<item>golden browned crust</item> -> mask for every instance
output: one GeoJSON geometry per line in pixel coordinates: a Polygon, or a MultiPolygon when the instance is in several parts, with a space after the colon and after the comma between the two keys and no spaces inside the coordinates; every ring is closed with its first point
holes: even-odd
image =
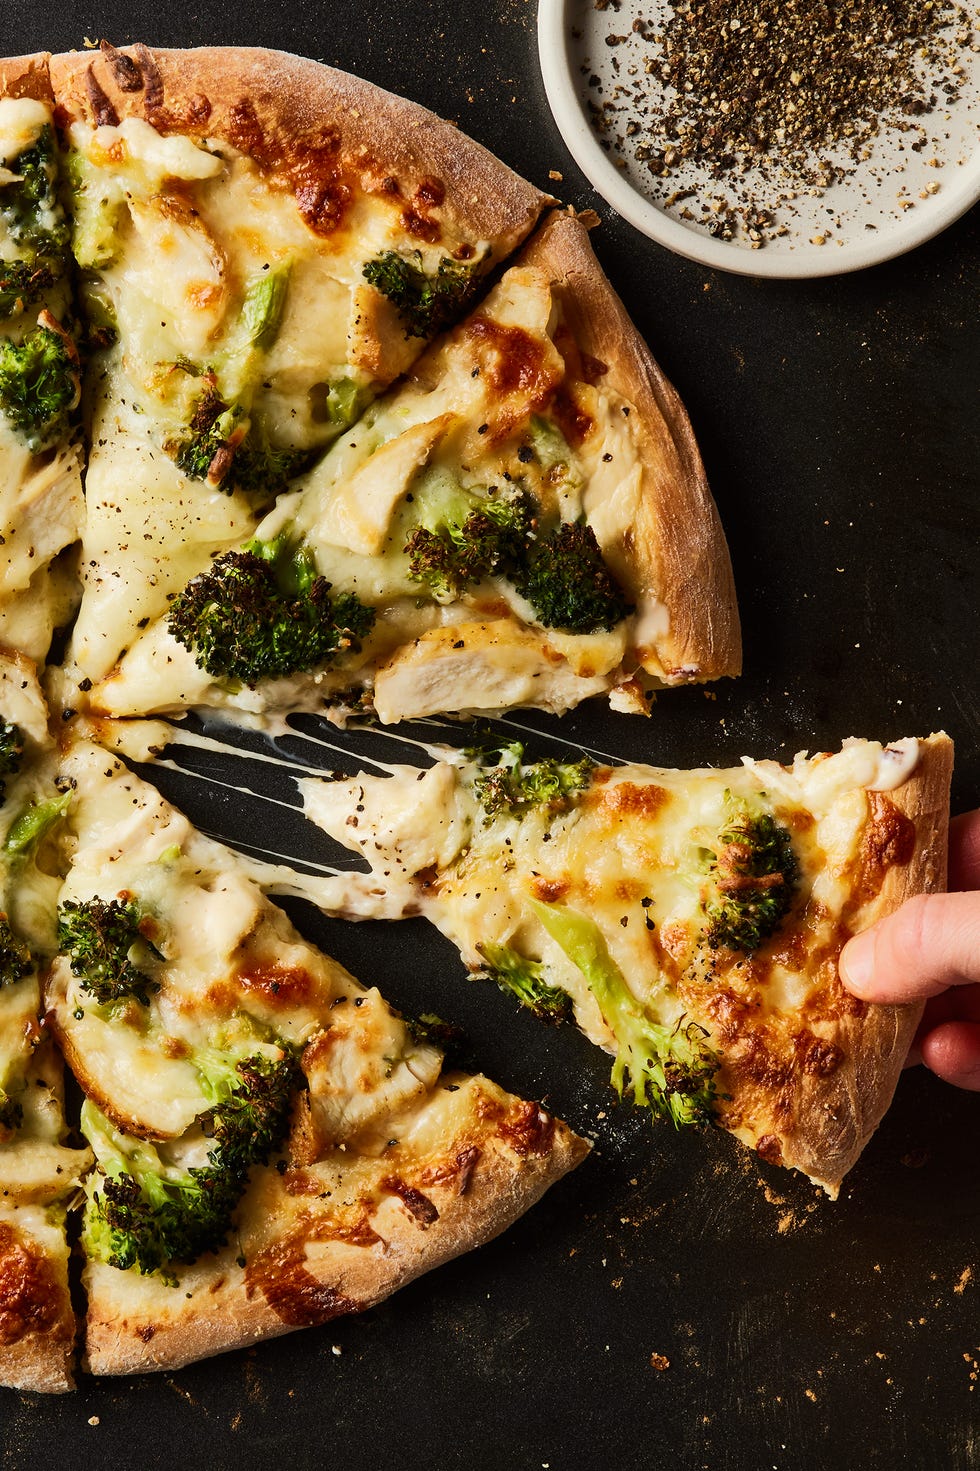
{"type": "MultiPolygon", "coordinates": [[[[88,1301],[85,1367],[100,1375],[164,1370],[366,1309],[425,1272],[501,1233],[532,1205],[550,1185],[582,1160],[589,1146],[536,1105],[521,1106],[536,1111],[536,1130],[522,1140],[500,1119],[474,1138],[471,1132],[445,1142],[446,1171],[428,1169],[424,1193],[384,1178],[391,1165],[377,1160],[375,1188],[379,1202],[358,1231],[339,1230],[328,1206],[314,1196],[297,1218],[293,1201],[280,1230],[275,1219],[261,1223],[262,1245],[227,1248],[210,1266],[190,1270],[173,1289],[158,1280],[92,1263],[85,1269],[88,1301]],[[244,1248],[248,1264],[243,1268],[235,1258],[244,1248]],[[474,1160],[461,1172],[457,1165],[460,1157],[474,1160]]],[[[270,1212],[269,1189],[286,1190],[270,1180],[272,1171],[243,1204],[241,1234],[245,1243],[251,1230],[247,1210],[270,1212]]]]}
{"type": "Polygon", "coordinates": [[[398,200],[408,235],[423,243],[487,242],[496,261],[511,253],[532,227],[547,197],[452,125],[419,106],[359,78],[305,58],[258,48],[151,49],[141,45],[118,50],[104,43],[102,52],[54,55],[51,59],[52,85],[62,120],[115,124],[130,116],[145,119],[160,131],[225,140],[293,189],[303,215],[318,233],[328,233],[342,224],[351,191],[360,189],[398,200]]]}
{"type": "MultiPolygon", "coordinates": [[[[836,1044],[844,1055],[841,1065],[828,1077],[803,1073],[796,1097],[797,1126],[782,1136],[782,1162],[805,1172],[835,1198],[844,1175],[855,1163],[889,1106],[922,1011],[922,1005],[891,1006],[866,1004],[852,1000],[841,1013],[836,1044]]],[[[954,744],[942,733],[921,742],[919,762],[910,778],[893,792],[868,794],[870,818],[859,858],[852,869],[856,901],[840,946],[850,933],[865,929],[914,895],[944,890],[946,883],[949,794],[954,744]]]]}
{"type": "Polygon", "coordinates": [[[0,58],[0,97],[27,98],[49,103],[53,102],[49,73],[50,53],[43,52],[22,57],[0,58]]]}
{"type": "Polygon", "coordinates": [[[541,267],[551,277],[565,317],[581,351],[603,368],[601,381],[635,406],[633,422],[643,465],[641,516],[624,545],[625,581],[633,597],[655,597],[668,608],[669,631],[657,641],[657,650],[641,644],[635,652],[646,672],[670,685],[739,674],[741,667],[740,625],[728,548],[687,413],[678,396],[657,365],[595,258],[585,226],[573,215],[553,213],[522,252],[521,262],[541,267]]]}

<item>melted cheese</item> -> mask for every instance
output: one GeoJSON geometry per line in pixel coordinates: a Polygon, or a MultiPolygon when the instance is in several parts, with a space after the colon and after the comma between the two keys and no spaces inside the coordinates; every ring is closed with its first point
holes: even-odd
{"type": "MultiPolygon", "coordinates": [[[[550,335],[560,325],[548,279],[538,270],[514,266],[471,317],[425,354],[408,380],[372,406],[333,446],[296,489],[284,495],[254,531],[260,541],[297,537],[313,555],[319,572],[338,590],[351,592],[379,611],[375,627],[358,650],[323,672],[263,683],[255,690],[228,689],[205,674],[159,621],[138,638],[92,699],[97,709],[116,716],[204,703],[256,713],[264,709],[329,707],[333,692],[361,685],[373,690],[375,712],[384,723],[442,711],[487,712],[526,704],[561,713],[592,695],[614,691],[634,673],[624,667],[631,645],[652,646],[669,630],[666,609],[649,588],[638,597],[635,614],[608,633],[571,634],[536,626],[534,610],[505,578],[492,578],[442,605],[420,596],[404,547],[415,525],[415,504],[454,498],[459,490],[480,495],[526,486],[546,514],[572,521],[586,514],[615,566],[639,495],[641,470],[625,403],[579,382],[571,386],[585,421],[594,427],[573,450],[556,424],[536,414],[564,381],[565,365],[550,335]]],[[[79,624],[88,637],[91,621],[84,606],[79,624]]],[[[98,566],[113,555],[107,544],[97,553],[98,566]]]]}
{"type": "Polygon", "coordinates": [[[907,777],[913,766],[913,741],[890,748],[862,740],[829,757],[797,757],[790,768],[748,761],[739,769],[680,772],[637,766],[599,769],[589,789],[558,811],[536,810],[486,820],[473,785],[479,769],[458,758],[438,764],[422,777],[412,768],[393,768],[393,776],[334,782],[302,781],[306,816],[370,864],[370,873],[309,880],[307,890],[328,912],[380,919],[422,912],[458,947],[468,968],[484,969],[483,947],[503,944],[544,965],[547,981],[569,992],[582,1030],[612,1052],[617,1042],[583,974],[540,921],[534,901],[564,905],[596,922],[613,960],[644,1010],[659,1023],[674,1027],[684,1017],[701,1022],[722,1052],[724,1089],[734,1092],[730,1126],[751,1143],[770,1122],[744,1114],[739,1060],[750,1043],[775,1059],[793,1052],[798,1036],[818,1046],[836,1017],[836,957],[855,903],[855,869],[869,822],[869,793],[901,763],[907,777]],[[734,950],[707,952],[701,939],[705,851],[725,825],[729,795],[770,806],[791,832],[800,880],[791,921],[750,958],[734,950]],[[718,1021],[720,1005],[743,1010],[734,1042],[718,1021]]]}

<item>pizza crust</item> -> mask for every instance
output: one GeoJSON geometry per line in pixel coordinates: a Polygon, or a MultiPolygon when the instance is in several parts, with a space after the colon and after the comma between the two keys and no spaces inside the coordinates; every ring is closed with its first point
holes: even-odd
{"type": "Polygon", "coordinates": [[[343,205],[343,176],[349,172],[370,192],[399,196],[410,232],[430,244],[442,235],[475,236],[491,245],[494,260],[509,255],[531,228],[548,197],[516,174],[487,150],[426,109],[362,79],[302,57],[262,48],[205,47],[187,50],[160,50],[139,45],[119,50],[104,44],[101,53],[73,53],[51,56],[51,84],[60,109],[73,120],[115,124],[127,117],[143,118],[159,131],[226,140],[280,177],[290,178],[301,208],[325,227],[343,205]]]}
{"type": "Polygon", "coordinates": [[[0,58],[0,97],[27,98],[52,104],[53,100],[49,72],[50,53],[40,52],[28,56],[12,58],[0,58]]]}
{"type": "Polygon", "coordinates": [[[738,675],[741,669],[740,627],[730,555],[688,415],[677,393],[661,371],[596,260],[584,224],[572,214],[552,214],[521,253],[520,261],[546,270],[580,350],[602,366],[601,388],[612,388],[637,410],[631,419],[643,470],[636,522],[623,528],[619,554],[603,549],[633,600],[654,599],[668,608],[669,628],[650,646],[639,627],[634,656],[647,672],[667,685],[738,675]]]}
{"type": "MultiPolygon", "coordinates": [[[[440,1153],[446,1164],[444,1181],[430,1162],[427,1169],[434,1178],[422,1197],[437,1215],[427,1219],[418,1206],[385,1192],[384,1178],[392,1166],[377,1160],[375,1188],[382,1198],[366,1224],[361,1242],[345,1239],[316,1198],[299,1212],[275,1170],[264,1171],[240,1209],[240,1243],[182,1273],[177,1288],[96,1262],[87,1265],[84,1280],[88,1296],[84,1367],[99,1376],[168,1369],[369,1308],[421,1274],[499,1235],[588,1153],[589,1145],[536,1105],[517,1105],[534,1111],[540,1138],[518,1149],[507,1136],[508,1116],[494,1121],[492,1108],[486,1126],[475,1133],[464,1124],[457,1137],[447,1137],[440,1153]],[[479,1151],[477,1160],[462,1180],[449,1162],[467,1150],[479,1151]]],[[[478,1098],[486,1079],[457,1080],[478,1098]]]]}
{"type": "MultiPolygon", "coordinates": [[[[828,1078],[803,1072],[796,1097],[800,1126],[782,1135],[782,1164],[800,1169],[836,1199],[843,1176],[852,1168],[889,1106],[922,1014],[924,1003],[894,1006],[858,1002],[837,981],[843,1008],[837,1042],[845,1055],[842,1065],[828,1078]]],[[[919,763],[909,779],[891,793],[868,793],[872,814],[856,866],[859,872],[876,869],[891,840],[889,830],[897,813],[914,825],[915,847],[907,863],[889,862],[873,896],[856,908],[840,946],[853,933],[866,929],[916,894],[944,891],[946,884],[949,796],[954,744],[945,734],[935,734],[920,742],[919,763]]]]}

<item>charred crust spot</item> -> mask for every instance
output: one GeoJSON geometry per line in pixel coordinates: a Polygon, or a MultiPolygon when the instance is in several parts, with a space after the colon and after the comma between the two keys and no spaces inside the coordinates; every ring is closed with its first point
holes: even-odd
{"type": "Polygon", "coordinates": [[[467,1193],[474,1170],[481,1154],[480,1149],[476,1146],[470,1146],[456,1155],[453,1159],[440,1164],[428,1165],[420,1176],[420,1183],[427,1187],[447,1185],[455,1181],[458,1195],[463,1195],[467,1193]]]}
{"type": "Polygon", "coordinates": [[[416,192],[415,201],[421,207],[436,207],[441,206],[445,198],[445,187],[441,180],[431,178],[427,178],[420,183],[416,192]]]}
{"type": "Polygon", "coordinates": [[[152,1324],[145,1324],[137,1330],[137,1335],[143,1343],[149,1343],[156,1334],[156,1326],[152,1324]]]}
{"type": "Polygon", "coordinates": [[[131,57],[119,51],[108,40],[101,40],[100,50],[112,74],[115,83],[122,92],[137,92],[142,90],[144,85],[143,78],[139,67],[131,57]]]}
{"type": "MultiPolygon", "coordinates": [[[[151,53],[144,43],[137,43],[133,49],[136,55],[142,74],[146,111],[150,114],[158,113],[162,109],[164,100],[164,90],[161,74],[151,53]]],[[[208,115],[210,112],[210,104],[208,104],[208,115]]]]}
{"type": "Polygon", "coordinates": [[[756,1151],[760,1157],[769,1163],[776,1165],[780,1164],[782,1159],[782,1147],[778,1136],[767,1134],[760,1137],[756,1146],[756,1151]]]}
{"type": "Polygon", "coordinates": [[[421,1191],[403,1180],[399,1176],[391,1175],[383,1178],[379,1184],[382,1190],[399,1198],[405,1206],[409,1213],[424,1230],[439,1218],[438,1210],[430,1198],[421,1191]]]}
{"type": "Polygon", "coordinates": [[[406,232],[410,235],[427,243],[434,244],[438,242],[442,233],[440,223],[410,206],[402,211],[401,220],[406,232]]]}
{"type": "Polygon", "coordinates": [[[550,1153],[555,1131],[555,1119],[536,1102],[522,1102],[515,1111],[501,1120],[498,1127],[499,1135],[518,1155],[544,1157],[550,1153]]]}
{"type": "Polygon", "coordinates": [[[57,1327],[62,1315],[63,1291],[51,1266],[38,1249],[10,1225],[0,1223],[0,1346],[13,1345],[30,1334],[47,1333],[57,1327]]]}
{"type": "Polygon", "coordinates": [[[306,1265],[305,1241],[290,1238],[258,1253],[245,1270],[246,1294],[250,1299],[260,1292],[280,1321],[292,1327],[317,1326],[342,1315],[361,1311],[362,1304],[342,1294],[333,1286],[318,1279],[306,1265]]]}
{"type": "Polygon", "coordinates": [[[117,111],[95,75],[93,66],[89,66],[85,75],[85,88],[95,123],[99,126],[118,126],[120,121],[117,111]]]}
{"type": "Polygon", "coordinates": [[[805,1074],[826,1079],[839,1068],[844,1059],[843,1049],[828,1040],[820,1038],[807,1031],[803,1031],[793,1039],[799,1066],[805,1074]]]}

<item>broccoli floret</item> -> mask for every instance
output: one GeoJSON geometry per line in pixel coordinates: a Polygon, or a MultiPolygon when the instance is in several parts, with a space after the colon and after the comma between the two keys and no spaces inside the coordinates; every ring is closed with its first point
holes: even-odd
{"type": "Polygon", "coordinates": [[[13,239],[36,256],[62,256],[67,247],[69,231],[57,201],[55,186],[57,166],[54,133],[49,124],[42,128],[33,144],[5,165],[18,178],[0,187],[0,215],[13,239]]]}
{"type": "Polygon", "coordinates": [[[484,769],[474,780],[474,789],[489,822],[502,813],[520,817],[534,808],[554,813],[568,810],[572,805],[570,798],[590,785],[596,765],[588,756],[574,762],[563,762],[551,757],[529,764],[524,763],[524,748],[522,742],[515,741],[480,751],[470,749],[465,754],[479,761],[484,769]]]}
{"type": "Polygon", "coordinates": [[[18,343],[10,339],[0,339],[0,408],[25,438],[31,451],[37,453],[63,438],[68,428],[68,416],[78,399],[79,377],[77,356],[61,334],[44,326],[39,326],[18,343]]]}
{"type": "Polygon", "coordinates": [[[6,779],[17,772],[22,762],[24,745],[22,733],[16,724],[0,719],[0,802],[4,801],[6,790],[6,779]]]}
{"type": "Polygon", "coordinates": [[[15,260],[10,262],[0,262],[0,318],[7,318],[22,312],[30,305],[38,302],[54,283],[55,275],[49,265],[33,261],[15,260]]]}
{"type": "MultiPolygon", "coordinates": [[[[188,479],[207,480],[218,487],[226,479],[240,444],[246,435],[248,425],[241,422],[244,416],[240,406],[227,404],[218,391],[213,371],[200,374],[204,382],[203,390],[195,401],[189,424],[190,433],[185,439],[167,441],[165,448],[188,479]]],[[[196,374],[198,370],[184,368],[196,374]]]]}
{"type": "Polygon", "coordinates": [[[144,1006],[149,1005],[150,993],[159,990],[158,983],[134,963],[131,954],[135,947],[145,948],[159,960],[161,954],[142,934],[140,929],[141,911],[135,900],[105,900],[96,897],[86,901],[67,900],[58,906],[58,948],[68,957],[73,975],[79,978],[81,986],[103,1005],[131,998],[144,1006]]]}
{"type": "Polygon", "coordinates": [[[209,1156],[213,1166],[242,1179],[253,1164],[264,1162],[283,1136],[295,1093],[302,1080],[302,1073],[292,1052],[284,1048],[282,1058],[275,1058],[260,1052],[236,1062],[220,1051],[197,1051],[192,1059],[214,1104],[201,1119],[205,1134],[215,1142],[209,1156]]]}
{"type": "Polygon", "coordinates": [[[238,489],[271,501],[287,488],[291,480],[304,473],[312,465],[317,450],[276,447],[261,442],[250,433],[238,448],[221,489],[238,489]]]}
{"type": "Polygon", "coordinates": [[[747,803],[728,796],[729,820],[718,835],[717,846],[709,862],[709,877],[701,907],[706,919],[705,937],[709,945],[749,953],[756,951],[779,927],[793,903],[800,872],[789,831],[768,812],[753,811],[747,803]]]}
{"type": "Polygon", "coordinates": [[[471,510],[469,498],[461,493],[459,506],[447,508],[428,525],[423,524],[413,531],[404,548],[409,557],[409,578],[422,584],[437,600],[452,600],[467,587],[499,572],[505,575],[520,555],[534,523],[532,503],[524,496],[481,499],[471,510]]]}
{"type": "Polygon", "coordinates": [[[512,579],[517,589],[531,604],[539,621],[545,626],[579,634],[610,630],[631,611],[631,606],[606,565],[594,532],[588,524],[562,523],[552,531],[527,543],[524,559],[513,568],[512,579]]]}
{"type": "Polygon", "coordinates": [[[252,542],[245,550],[223,554],[213,562],[210,569],[192,580],[173,600],[168,617],[171,634],[194,654],[198,664],[214,678],[232,680],[252,687],[263,679],[311,670],[358,646],[374,624],[375,610],[362,604],[353,593],[330,597],[331,584],[324,577],[305,573],[296,581],[296,560],[252,542]]]}
{"type": "Polygon", "coordinates": [[[210,484],[228,494],[237,489],[258,494],[271,501],[286,488],[290,480],[308,469],[316,454],[315,450],[271,446],[249,428],[242,405],[227,403],[218,392],[215,374],[210,370],[199,371],[194,365],[181,363],[174,366],[203,379],[204,387],[194,403],[187,437],[168,440],[163,447],[187,477],[194,480],[207,480],[210,484]]]}
{"type": "Polygon", "coordinates": [[[435,274],[428,274],[423,268],[421,252],[416,251],[406,256],[393,251],[387,251],[364,265],[363,274],[370,284],[394,304],[404,325],[406,336],[428,337],[448,326],[460,316],[473,294],[476,284],[476,264],[460,262],[446,256],[441,259],[435,274]]]}
{"type": "Polygon", "coordinates": [[[120,1270],[135,1268],[142,1274],[157,1272],[173,1283],[173,1264],[191,1264],[205,1253],[218,1251],[226,1242],[252,1166],[265,1162],[286,1133],[294,1095],[302,1076],[294,1056],[287,1048],[278,1060],[260,1052],[237,1062],[219,1053],[200,1053],[193,1057],[216,1101],[200,1122],[212,1142],[203,1165],[185,1168],[167,1164],[151,1144],[125,1137],[113,1128],[88,1100],[82,1107],[81,1127],[95,1150],[104,1177],[87,1201],[82,1235],[88,1251],[120,1270]]]}
{"type": "Polygon", "coordinates": [[[632,994],[596,923],[570,907],[529,901],[547,931],[583,975],[618,1046],[610,1080],[620,1097],[628,1090],[636,1104],[670,1118],[675,1126],[709,1121],[715,1095],[714,1078],[719,1063],[707,1043],[707,1033],[698,1024],[681,1019],[672,1027],[656,1023],[632,994]]]}
{"type": "Polygon", "coordinates": [[[0,913],[0,987],[17,982],[32,972],[34,967],[29,945],[14,931],[6,914],[0,913]]]}
{"type": "Polygon", "coordinates": [[[527,959],[509,946],[486,943],[477,946],[486,963],[486,973],[500,988],[516,997],[519,1002],[543,1020],[556,1023],[566,1020],[571,1014],[571,998],[563,988],[550,985],[544,980],[545,970],[541,962],[527,959]]]}

